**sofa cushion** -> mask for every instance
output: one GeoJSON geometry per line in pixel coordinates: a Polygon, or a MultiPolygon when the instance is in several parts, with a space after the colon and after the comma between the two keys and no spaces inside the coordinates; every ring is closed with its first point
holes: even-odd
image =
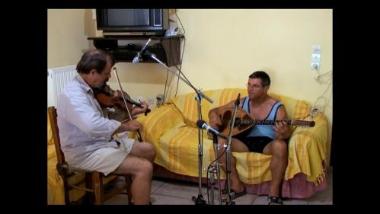
{"type": "MultiPolygon", "coordinates": [[[[213,108],[226,104],[231,101],[237,98],[238,94],[240,93],[242,97],[247,95],[246,89],[234,88],[229,88],[231,89],[211,90],[205,91],[204,94],[209,97],[214,101],[212,104],[206,100],[202,99],[201,107],[203,120],[208,121],[208,112],[213,108]]],[[[197,103],[195,99],[195,93],[189,93],[191,94],[180,95],[170,101],[178,108],[181,113],[185,123],[191,126],[196,127],[195,123],[198,119],[198,110],[197,103]]]]}
{"type": "Polygon", "coordinates": [[[285,107],[289,118],[292,119],[302,119],[306,118],[309,114],[310,110],[310,103],[309,105],[306,101],[300,100],[298,100],[287,96],[270,93],[269,95],[278,100],[280,100],[285,107]]]}

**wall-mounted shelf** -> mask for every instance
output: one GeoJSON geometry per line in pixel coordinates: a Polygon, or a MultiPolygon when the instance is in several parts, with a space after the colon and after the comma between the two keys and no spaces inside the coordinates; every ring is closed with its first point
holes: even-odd
{"type": "MultiPolygon", "coordinates": [[[[185,36],[181,35],[166,37],[143,35],[129,35],[127,36],[98,37],[89,37],[88,40],[93,40],[93,43],[96,48],[101,49],[108,51],[112,53],[116,62],[131,62],[136,55],[141,49],[143,45],[134,43],[137,43],[132,40],[148,40],[149,38],[157,42],[153,45],[149,45],[147,48],[148,51],[156,55],[159,59],[170,67],[171,66],[182,64],[180,59],[181,51],[180,52],[181,41],[185,36]],[[126,44],[121,46],[120,41],[124,41],[126,44]]],[[[143,54],[142,59],[142,63],[155,63],[155,61],[148,56],[143,54]]]]}

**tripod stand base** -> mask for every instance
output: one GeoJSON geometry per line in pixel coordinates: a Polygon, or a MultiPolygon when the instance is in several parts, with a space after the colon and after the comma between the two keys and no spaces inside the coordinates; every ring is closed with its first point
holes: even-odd
{"type": "Polygon", "coordinates": [[[198,197],[193,196],[192,199],[195,203],[195,205],[206,205],[206,201],[204,200],[202,195],[200,194],[198,194],[198,197]]]}
{"type": "Polygon", "coordinates": [[[221,201],[222,201],[222,204],[227,205],[236,205],[235,201],[234,201],[231,199],[228,198],[232,196],[230,196],[227,194],[228,195],[224,195],[221,201]]]}

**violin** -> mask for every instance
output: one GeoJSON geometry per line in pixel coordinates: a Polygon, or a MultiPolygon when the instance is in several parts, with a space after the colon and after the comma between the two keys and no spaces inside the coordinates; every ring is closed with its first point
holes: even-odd
{"type": "MultiPolygon", "coordinates": [[[[276,122],[280,122],[282,121],[286,122],[286,124],[294,126],[315,127],[315,121],[295,120],[256,120],[248,114],[241,108],[237,108],[236,116],[234,126],[232,130],[232,136],[239,134],[257,125],[275,125],[276,122]]],[[[218,112],[218,116],[222,124],[217,127],[223,135],[228,136],[230,124],[232,118],[233,108],[227,108],[218,112]]]]}
{"type": "MultiPolygon", "coordinates": [[[[123,95],[119,92],[119,96],[114,97],[114,91],[107,85],[105,85],[101,88],[94,88],[94,92],[95,96],[96,99],[103,108],[108,107],[113,107],[115,106],[121,109],[126,110],[127,110],[122,96],[125,96],[124,97],[127,103],[127,107],[129,111],[131,111],[133,106],[134,105],[138,107],[143,108],[143,106],[138,102],[133,100],[129,95],[129,94],[123,91],[123,95]]],[[[144,113],[146,115],[152,110],[148,108],[147,109],[144,113]]]]}
{"type": "MultiPolygon", "coordinates": [[[[114,96],[114,91],[106,84],[102,86],[104,87],[98,88],[93,88],[95,98],[99,103],[102,108],[109,107],[116,107],[127,112],[129,117],[124,121],[133,120],[133,118],[131,114],[133,107],[133,105],[143,108],[143,106],[139,103],[131,99],[129,95],[125,92],[123,90],[123,93],[118,93],[119,96],[114,96]]],[[[138,139],[141,143],[143,141],[139,130],[137,130],[138,138],[138,139]]],[[[150,112],[150,108],[145,111],[145,115],[150,112]]]]}

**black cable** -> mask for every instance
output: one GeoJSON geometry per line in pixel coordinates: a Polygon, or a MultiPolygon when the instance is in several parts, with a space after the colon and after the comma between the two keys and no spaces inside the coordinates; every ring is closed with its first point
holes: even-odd
{"type": "Polygon", "coordinates": [[[218,159],[216,159],[209,164],[209,168],[210,166],[211,165],[216,161],[220,159],[225,152],[226,152],[227,148],[225,148],[221,154],[216,158],[218,159]]]}
{"type": "Polygon", "coordinates": [[[164,95],[162,103],[165,103],[166,98],[167,94],[166,96],[167,90],[167,84],[169,76],[169,71],[167,70],[166,69],[167,73],[165,84],[164,91],[164,95]]]}
{"type": "MultiPolygon", "coordinates": [[[[184,40],[182,50],[181,58],[180,63],[181,61],[180,68],[179,70],[177,66],[176,66],[180,73],[180,75],[182,71],[181,71],[183,59],[185,47],[186,42],[186,38],[184,36],[184,40]]],[[[177,18],[180,23],[181,27],[183,31],[183,35],[185,35],[185,28],[184,28],[182,23],[181,20],[177,14],[177,12],[175,12],[175,14],[177,18]]],[[[177,80],[176,90],[175,97],[176,97],[178,92],[179,78],[179,77],[178,75],[177,80]]]]}
{"type": "MultiPolygon", "coordinates": [[[[184,41],[182,50],[180,62],[181,62],[179,69],[176,64],[176,67],[178,71],[179,71],[179,75],[178,75],[177,80],[176,90],[175,97],[177,96],[179,80],[179,76],[180,74],[181,76],[182,70],[181,71],[183,59],[185,48],[185,43],[186,41],[184,36],[184,41]]],[[[165,102],[167,95],[167,94],[169,90],[169,86],[167,86],[169,76],[168,78],[168,69],[167,71],[167,76],[165,84],[164,93],[164,102],[165,102]]],[[[188,82],[190,81],[185,77],[188,82]]]]}
{"type": "MultiPolygon", "coordinates": [[[[180,76],[182,71],[181,68],[182,70],[182,65],[184,53],[186,41],[186,39],[184,36],[184,40],[182,50],[180,62],[181,62],[180,65],[179,69],[177,65],[176,64],[176,68],[179,70],[180,76]]],[[[176,90],[175,97],[177,96],[179,81],[179,76],[177,77],[177,81],[176,90]]]]}
{"type": "Polygon", "coordinates": [[[181,68],[180,68],[176,65],[177,70],[179,71],[179,75],[177,76],[181,75],[182,75],[182,76],[187,83],[191,86],[193,87],[193,85],[191,83],[182,71],[181,68]]]}
{"type": "Polygon", "coordinates": [[[185,30],[181,21],[181,20],[177,14],[177,12],[175,12],[175,14],[180,23],[181,27],[183,30],[183,34],[185,34],[185,30]]]}

